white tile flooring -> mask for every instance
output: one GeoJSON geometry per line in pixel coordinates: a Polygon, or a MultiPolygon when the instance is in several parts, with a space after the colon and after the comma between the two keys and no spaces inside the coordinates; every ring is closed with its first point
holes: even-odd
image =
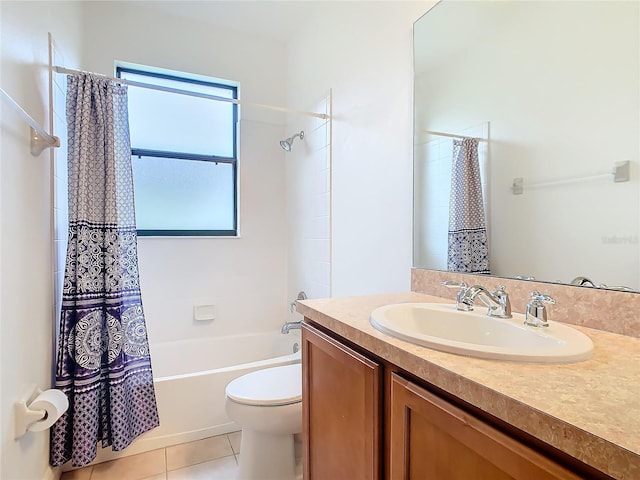
{"type": "Polygon", "coordinates": [[[183,444],[172,446],[119,459],[67,472],[62,475],[61,480],[206,480],[234,480],[238,471],[238,459],[240,451],[241,431],[228,434],[221,435],[183,444]]]}

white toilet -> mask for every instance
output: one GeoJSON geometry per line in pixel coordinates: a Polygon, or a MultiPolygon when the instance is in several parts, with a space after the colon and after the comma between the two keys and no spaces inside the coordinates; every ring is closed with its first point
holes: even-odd
{"type": "Polygon", "coordinates": [[[238,480],[296,480],[296,461],[294,445],[294,434],[302,432],[302,380],[301,363],[269,368],[248,373],[230,382],[226,388],[225,406],[227,415],[239,425],[242,429],[238,480]]]}

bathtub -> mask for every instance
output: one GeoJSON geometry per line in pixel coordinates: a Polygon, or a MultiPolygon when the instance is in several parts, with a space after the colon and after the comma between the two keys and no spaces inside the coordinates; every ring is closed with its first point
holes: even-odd
{"type": "Polygon", "coordinates": [[[300,330],[292,330],[288,335],[278,332],[257,333],[176,341],[150,345],[155,388],[160,420],[160,426],[142,435],[122,452],[113,452],[109,449],[100,449],[95,463],[239,430],[238,426],[225,415],[225,387],[232,380],[249,372],[269,367],[301,362],[300,341],[300,330]]]}

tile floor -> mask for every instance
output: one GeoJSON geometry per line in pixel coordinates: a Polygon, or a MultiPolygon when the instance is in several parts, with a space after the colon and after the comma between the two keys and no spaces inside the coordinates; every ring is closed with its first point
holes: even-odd
{"type": "Polygon", "coordinates": [[[119,459],[67,472],[62,475],[61,480],[209,480],[234,480],[238,470],[238,459],[240,451],[240,444],[241,432],[233,433],[211,437],[189,443],[172,446],[119,459]]]}

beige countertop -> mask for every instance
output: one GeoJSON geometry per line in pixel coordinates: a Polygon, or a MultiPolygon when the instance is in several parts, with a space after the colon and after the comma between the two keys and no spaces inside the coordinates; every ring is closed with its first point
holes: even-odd
{"type": "Polygon", "coordinates": [[[594,343],[594,355],[590,360],[569,364],[534,364],[487,360],[445,353],[415,345],[381,333],[369,324],[369,315],[375,308],[394,303],[417,302],[451,302],[451,300],[412,292],[404,293],[342,298],[307,300],[297,303],[299,313],[378,356],[501,419],[617,479],[640,479],[640,339],[578,326],[571,326],[590,337],[594,343]]]}

